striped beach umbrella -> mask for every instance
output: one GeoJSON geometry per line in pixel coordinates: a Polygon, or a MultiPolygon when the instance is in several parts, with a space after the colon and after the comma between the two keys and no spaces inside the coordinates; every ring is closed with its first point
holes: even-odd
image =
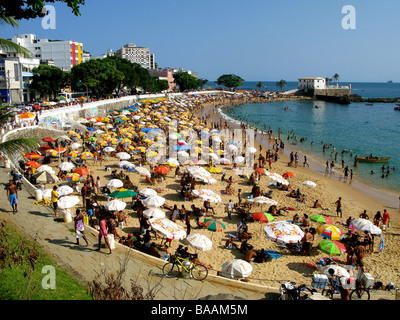
{"type": "Polygon", "coordinates": [[[48,149],[46,152],[47,155],[51,156],[56,157],[58,156],[58,152],[54,149],[48,149]]]}
{"type": "Polygon", "coordinates": [[[331,224],[332,222],[332,221],[328,216],[321,214],[317,215],[314,215],[310,216],[310,220],[316,222],[324,224],[331,224]]]}
{"type": "Polygon", "coordinates": [[[253,218],[253,219],[258,220],[261,222],[269,223],[270,222],[274,221],[274,217],[270,214],[266,212],[256,212],[251,214],[253,218]]]}
{"type": "Polygon", "coordinates": [[[207,229],[211,231],[217,232],[221,232],[225,229],[225,225],[221,222],[215,219],[206,218],[205,220],[204,218],[204,222],[207,226],[207,229]]]}
{"type": "Polygon", "coordinates": [[[82,153],[77,151],[73,151],[67,155],[69,156],[67,157],[74,158],[79,157],[81,154],[82,153]]]}
{"type": "Polygon", "coordinates": [[[68,173],[66,177],[66,181],[70,181],[75,182],[80,181],[82,178],[79,174],[75,173],[68,173]]]}
{"type": "Polygon", "coordinates": [[[343,239],[344,235],[342,231],[338,228],[335,226],[329,224],[325,224],[325,225],[320,226],[317,228],[317,232],[321,234],[322,237],[333,240],[339,240],[343,239]]]}
{"type": "Polygon", "coordinates": [[[91,152],[84,152],[82,153],[81,153],[80,157],[81,159],[88,160],[93,159],[94,156],[93,155],[91,152]]]}
{"type": "Polygon", "coordinates": [[[37,153],[33,152],[28,154],[23,155],[24,158],[31,160],[35,160],[43,158],[43,156],[37,153]]]}

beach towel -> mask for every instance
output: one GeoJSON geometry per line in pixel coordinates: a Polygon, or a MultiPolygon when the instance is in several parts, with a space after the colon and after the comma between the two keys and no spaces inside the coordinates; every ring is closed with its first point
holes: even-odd
{"type": "Polygon", "coordinates": [[[273,250],[272,250],[265,250],[265,253],[268,255],[273,259],[277,259],[279,258],[284,256],[282,255],[277,251],[273,250]]]}

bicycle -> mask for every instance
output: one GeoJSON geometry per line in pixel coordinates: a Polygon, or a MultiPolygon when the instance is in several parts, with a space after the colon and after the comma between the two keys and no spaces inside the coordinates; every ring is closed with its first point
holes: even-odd
{"type": "MultiPolygon", "coordinates": [[[[368,288],[364,288],[357,280],[356,283],[356,288],[352,289],[350,293],[349,299],[352,300],[363,300],[367,301],[370,300],[370,293],[368,288]]],[[[333,285],[331,283],[330,288],[322,290],[322,294],[323,296],[325,292],[325,295],[332,299],[334,294],[340,294],[341,286],[342,285],[338,282],[340,281],[335,281],[333,285]]]]}
{"type": "Polygon", "coordinates": [[[289,282],[279,283],[281,284],[280,289],[280,296],[278,300],[306,300],[309,298],[309,294],[310,292],[312,296],[314,292],[317,292],[317,290],[308,288],[305,284],[299,285],[301,286],[296,287],[296,282],[291,282],[287,281],[289,282]]]}
{"type": "Polygon", "coordinates": [[[205,279],[208,275],[208,268],[203,265],[194,263],[188,259],[183,258],[179,256],[175,256],[172,262],[168,262],[164,265],[162,270],[165,277],[169,278],[173,278],[178,276],[180,272],[184,270],[190,274],[194,279],[200,281],[205,279]]]}

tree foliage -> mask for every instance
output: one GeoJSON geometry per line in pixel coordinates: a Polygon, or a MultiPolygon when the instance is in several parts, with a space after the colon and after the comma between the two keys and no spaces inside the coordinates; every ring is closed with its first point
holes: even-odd
{"type": "Polygon", "coordinates": [[[284,87],[288,86],[287,85],[287,82],[285,80],[281,79],[280,81],[276,82],[276,86],[281,89],[279,90],[282,91],[284,87]]]}
{"type": "Polygon", "coordinates": [[[44,15],[43,8],[46,4],[60,2],[64,3],[71,8],[72,13],[77,16],[80,16],[80,6],[85,4],[85,0],[22,0],[12,0],[8,1],[0,1],[0,18],[8,17],[12,17],[17,20],[21,20],[23,19],[27,20],[45,16],[44,15]]]}
{"type": "Polygon", "coordinates": [[[68,84],[69,80],[69,74],[57,67],[53,66],[44,65],[40,65],[32,70],[33,75],[32,77],[32,81],[29,87],[30,91],[34,93],[39,93],[42,98],[46,95],[54,98],[61,90],[63,88],[68,84]]]}
{"type": "Polygon", "coordinates": [[[187,72],[183,72],[179,71],[179,72],[174,73],[173,78],[174,76],[174,81],[179,88],[180,91],[183,91],[197,89],[199,88],[201,84],[196,77],[193,76],[187,72]]]}
{"type": "Polygon", "coordinates": [[[217,80],[217,85],[222,85],[226,87],[234,90],[238,87],[242,86],[244,79],[243,79],[239,76],[232,74],[223,74],[225,75],[221,75],[217,80]]]}

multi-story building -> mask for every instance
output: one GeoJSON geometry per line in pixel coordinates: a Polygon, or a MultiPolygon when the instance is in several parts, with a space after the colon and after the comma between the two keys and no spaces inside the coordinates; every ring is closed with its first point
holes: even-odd
{"type": "Polygon", "coordinates": [[[32,78],[32,69],[39,66],[40,62],[39,59],[32,59],[20,57],[15,55],[8,58],[6,54],[2,54],[0,58],[0,99],[2,102],[17,103],[27,102],[31,100],[30,94],[28,88],[32,78]]]}
{"type": "Polygon", "coordinates": [[[167,80],[169,85],[168,91],[173,91],[176,86],[175,79],[174,81],[173,73],[172,69],[165,68],[163,69],[159,69],[149,70],[150,73],[152,77],[155,77],[161,80],[167,80]]]}
{"type": "Polygon", "coordinates": [[[126,59],[133,63],[136,63],[140,65],[144,68],[151,70],[151,69],[155,69],[155,55],[150,53],[150,49],[143,47],[138,47],[133,43],[128,43],[115,52],[115,56],[126,59]]]}
{"type": "Polygon", "coordinates": [[[31,51],[32,57],[43,61],[53,60],[55,66],[65,71],[70,71],[72,67],[83,62],[83,45],[82,43],[70,40],[61,40],[39,39],[38,40],[34,34],[20,34],[14,36],[11,40],[31,51]]]}

